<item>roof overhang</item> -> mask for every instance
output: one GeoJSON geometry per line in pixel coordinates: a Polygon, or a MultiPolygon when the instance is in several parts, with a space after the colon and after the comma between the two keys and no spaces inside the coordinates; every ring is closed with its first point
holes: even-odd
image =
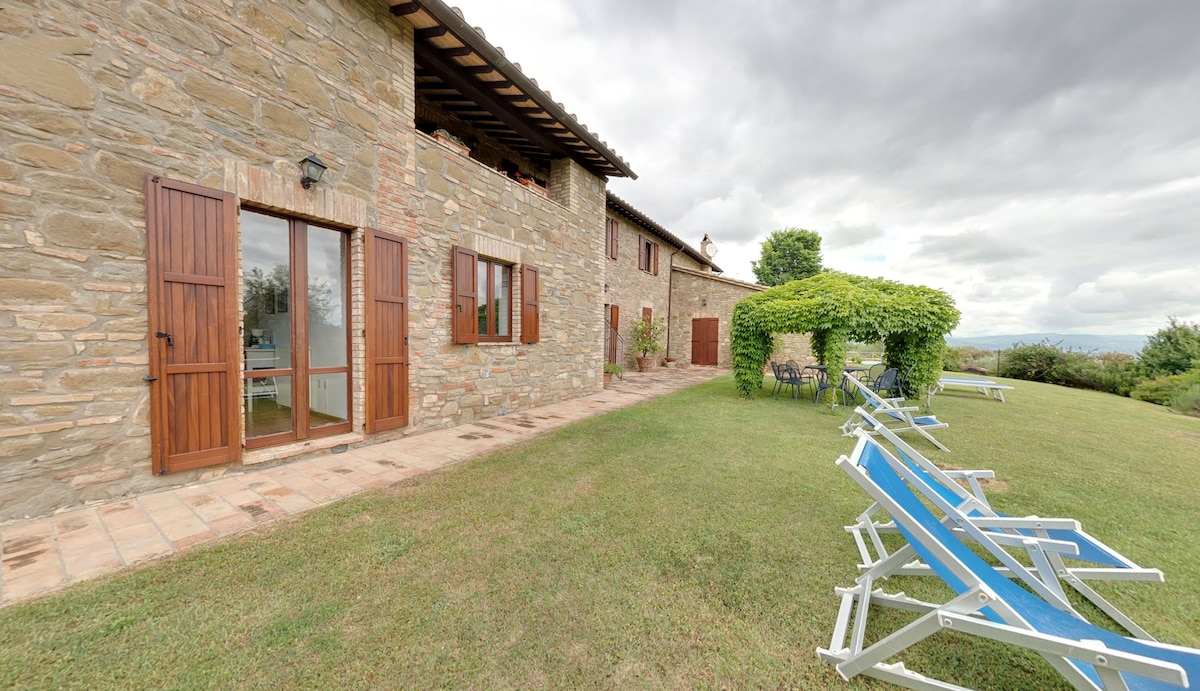
{"type": "Polygon", "coordinates": [[[502,49],[490,44],[481,31],[468,25],[459,12],[439,0],[419,0],[412,2],[391,2],[390,9],[393,15],[402,18],[414,27],[417,92],[498,141],[531,159],[547,163],[554,158],[570,158],[602,177],[637,177],[628,164],[546,92],[504,56],[502,49]]]}
{"type": "Polygon", "coordinates": [[[648,230],[659,236],[675,248],[681,250],[704,266],[710,267],[713,271],[719,273],[723,271],[709,259],[627,202],[609,191],[606,195],[606,207],[616,210],[637,222],[648,230]]]}

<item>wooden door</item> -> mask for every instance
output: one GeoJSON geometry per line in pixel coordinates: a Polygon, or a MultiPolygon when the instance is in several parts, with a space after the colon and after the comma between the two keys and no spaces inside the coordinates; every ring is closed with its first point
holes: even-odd
{"type": "Polygon", "coordinates": [[[618,362],[619,328],[619,307],[614,304],[609,306],[608,325],[606,348],[606,361],[613,363],[618,362]]]}
{"type": "Polygon", "coordinates": [[[160,474],[226,463],[240,458],[237,388],[240,349],[237,332],[236,277],[236,198],[233,194],[149,175],[146,183],[151,425],[153,471],[160,474]]]}
{"type": "Polygon", "coordinates": [[[367,321],[367,381],[368,395],[367,432],[376,432],[408,426],[409,373],[407,297],[407,241],[400,237],[369,229],[367,235],[367,290],[369,295],[367,321]]]}
{"type": "Polygon", "coordinates": [[[719,320],[715,318],[698,318],[692,320],[692,348],[691,363],[697,365],[716,365],[718,361],[718,328],[719,320]]]}

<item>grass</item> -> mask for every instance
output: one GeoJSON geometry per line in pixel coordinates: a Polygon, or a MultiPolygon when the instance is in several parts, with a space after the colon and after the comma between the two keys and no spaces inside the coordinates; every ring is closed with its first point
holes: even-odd
{"type": "MultiPolygon", "coordinates": [[[[828,641],[837,606],[832,588],[853,582],[858,553],[842,528],[869,502],[832,462],[852,445],[836,431],[844,412],[765,397],[739,401],[728,376],[651,402],[586,421],[492,456],[345,501],[288,522],[0,611],[0,686],[30,688],[341,688],[710,687],[885,688],[872,680],[843,683],[813,652],[828,641]]],[[[938,394],[933,410],[952,426],[937,435],[954,451],[945,455],[919,439],[914,444],[934,458],[961,467],[992,467],[1006,483],[990,493],[998,510],[1078,517],[1087,529],[1143,564],[1164,569],[1167,583],[1100,583],[1097,588],[1163,641],[1200,647],[1200,542],[1192,532],[1200,493],[1200,421],[1129,399],[1026,382],[1013,383],[1006,405],[963,391],[938,394]]],[[[1001,646],[940,635],[905,658],[918,671],[985,688],[1066,688],[1042,659],[1001,646]]],[[[931,579],[893,579],[885,588],[923,596],[937,588],[931,579]]],[[[876,633],[903,622],[905,615],[882,612],[875,622],[876,633]]]]}

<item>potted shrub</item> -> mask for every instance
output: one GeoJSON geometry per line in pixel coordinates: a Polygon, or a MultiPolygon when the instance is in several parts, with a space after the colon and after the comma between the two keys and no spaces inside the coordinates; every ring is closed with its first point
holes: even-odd
{"type": "Polygon", "coordinates": [[[653,320],[643,319],[634,323],[631,333],[630,347],[633,351],[642,353],[636,359],[640,371],[644,372],[654,367],[657,359],[653,356],[664,351],[662,340],[666,332],[665,320],[660,317],[653,320]]]}
{"type": "Polygon", "coordinates": [[[439,127],[432,133],[433,137],[440,143],[464,156],[469,156],[470,148],[462,139],[446,130],[439,127]]]}
{"type": "Polygon", "coordinates": [[[603,387],[608,388],[614,375],[619,378],[621,378],[624,372],[624,368],[620,365],[616,363],[605,363],[603,367],[603,387]]]}

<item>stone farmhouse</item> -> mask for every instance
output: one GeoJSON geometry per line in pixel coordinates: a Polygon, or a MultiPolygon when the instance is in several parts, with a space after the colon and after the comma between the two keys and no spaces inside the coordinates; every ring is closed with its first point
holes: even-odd
{"type": "Polygon", "coordinates": [[[596,392],[605,359],[626,358],[609,335],[645,313],[669,318],[671,355],[683,361],[728,365],[728,318],[734,301],[758,287],[719,278],[710,257],[693,249],[605,190],[609,178],[635,176],[626,162],[441,0],[260,0],[83,2],[31,0],[0,11],[0,333],[0,521],[188,482],[239,464],[250,465],[459,424],[596,392]]]}

